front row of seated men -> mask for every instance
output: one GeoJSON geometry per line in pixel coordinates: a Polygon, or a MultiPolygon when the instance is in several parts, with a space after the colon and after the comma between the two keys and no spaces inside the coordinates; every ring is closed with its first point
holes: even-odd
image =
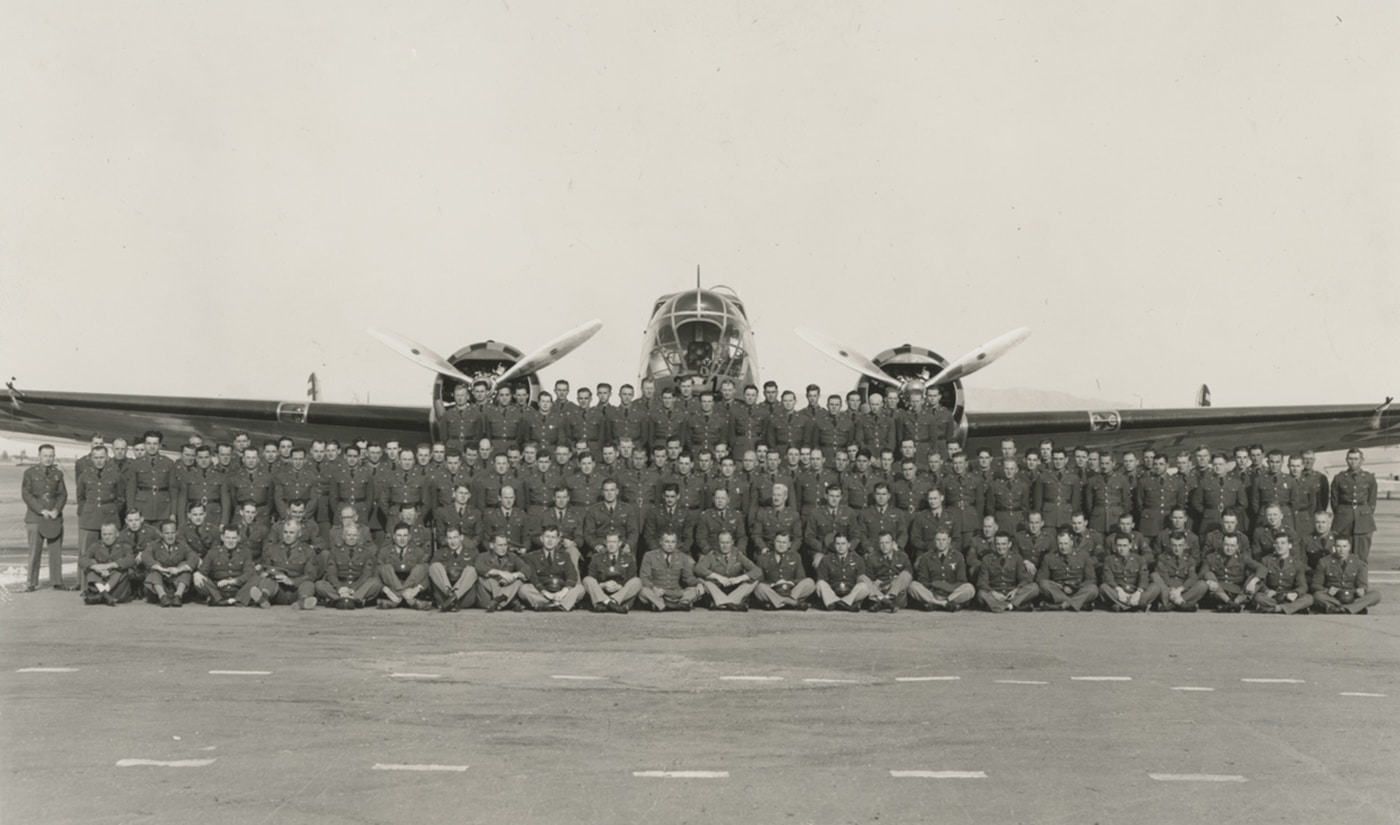
{"type": "Polygon", "coordinates": [[[663,532],[658,549],[646,553],[639,565],[618,530],[607,531],[603,546],[584,560],[569,552],[556,525],[544,528],[539,549],[521,554],[504,533],[491,538],[488,552],[480,552],[452,525],[435,552],[425,528],[400,521],[384,547],[376,547],[360,524],[345,523],[327,549],[318,553],[298,521],[280,522],[255,558],[237,524],[225,527],[201,556],[169,521],[155,534],[137,520],[124,531],[108,522],[80,559],[86,603],[114,605],[138,594],[164,607],[178,607],[197,594],[210,606],[294,604],[308,610],[323,602],[345,610],[371,605],[451,612],[461,609],[571,611],[585,595],[594,612],[626,613],[638,601],[656,611],[689,610],[702,600],[713,610],[747,611],[751,601],[767,610],[806,610],[813,595],[826,610],[896,610],[911,604],[925,610],[958,611],[976,599],[991,613],[1037,609],[1086,611],[1099,604],[1115,611],[1196,611],[1203,602],[1221,612],[1255,611],[1291,614],[1301,611],[1363,613],[1381,600],[1369,587],[1366,564],[1353,555],[1350,540],[1342,535],[1311,570],[1287,533],[1276,535],[1272,553],[1257,560],[1241,551],[1238,535],[1226,535],[1218,549],[1199,560],[1183,531],[1170,534],[1168,551],[1149,564],[1129,534],[1114,534],[1110,553],[1101,561],[1080,547],[1070,529],[1056,534],[1056,547],[1037,563],[1018,553],[1008,532],[995,532],[991,551],[970,560],[954,549],[950,530],[936,530],[933,547],[912,564],[889,531],[880,532],[876,549],[861,556],[840,532],[810,577],[790,533],[781,530],[755,560],[740,552],[730,530],[719,531],[715,548],[695,559],[680,549],[676,532],[663,532]]]}

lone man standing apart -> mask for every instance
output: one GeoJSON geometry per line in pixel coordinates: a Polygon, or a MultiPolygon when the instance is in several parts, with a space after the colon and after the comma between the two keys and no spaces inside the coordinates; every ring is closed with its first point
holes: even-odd
{"type": "Polygon", "coordinates": [[[62,576],[62,541],[63,535],[62,510],[67,500],[66,484],[62,471],[55,466],[56,449],[50,444],[42,444],[39,449],[40,464],[26,469],[22,477],[21,496],[26,506],[25,521],[29,550],[28,580],[26,592],[36,591],[38,584],[39,566],[45,545],[49,550],[49,577],[53,587],[60,590],[65,589],[62,576]]]}

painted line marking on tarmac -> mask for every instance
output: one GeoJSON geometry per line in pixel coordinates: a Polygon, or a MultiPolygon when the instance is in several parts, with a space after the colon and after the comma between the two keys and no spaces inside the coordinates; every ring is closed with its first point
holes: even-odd
{"type": "Polygon", "coordinates": [[[1210,687],[1190,686],[1179,686],[1177,687],[1172,687],[1170,690],[1194,692],[1211,692],[1216,689],[1210,687]]]}
{"type": "Polygon", "coordinates": [[[982,771],[943,771],[909,770],[904,771],[896,770],[891,770],[890,775],[895,778],[956,779],[987,779],[987,774],[982,771]]]}
{"type": "Polygon", "coordinates": [[[551,675],[551,679],[560,680],[591,681],[605,679],[601,676],[587,675],[551,675]]]}
{"type": "Polygon", "coordinates": [[[458,772],[465,772],[469,766],[465,765],[423,764],[397,764],[377,763],[372,766],[371,770],[398,771],[458,772]]]}
{"type": "Polygon", "coordinates": [[[211,670],[207,673],[211,675],[271,675],[273,671],[249,670],[211,670]]]}
{"type": "Polygon", "coordinates": [[[712,779],[729,778],[729,771],[721,771],[684,770],[676,771],[659,771],[633,771],[632,776],[639,778],[673,778],[696,779],[712,779]]]}
{"type": "Polygon", "coordinates": [[[919,682],[942,681],[953,681],[960,680],[960,676],[921,676],[917,677],[896,677],[895,682],[919,682]]]}
{"type": "Polygon", "coordinates": [[[19,669],[15,672],[22,673],[66,673],[78,671],[78,668],[64,667],[28,667],[19,669]]]}
{"type": "Polygon", "coordinates": [[[1133,677],[1123,676],[1075,676],[1070,679],[1074,681],[1105,682],[1118,682],[1131,681],[1133,677]]]}
{"type": "Polygon", "coordinates": [[[818,678],[804,678],[802,682],[817,684],[849,684],[858,683],[858,680],[852,679],[840,679],[818,678]]]}
{"type": "Polygon", "coordinates": [[[1306,680],[1287,678],[1242,678],[1241,681],[1247,683],[1270,684],[1303,684],[1306,680]]]}
{"type": "Polygon", "coordinates": [[[413,679],[433,679],[440,678],[440,674],[416,673],[393,673],[389,676],[392,678],[413,679]]]}
{"type": "Polygon", "coordinates": [[[1220,782],[1244,782],[1248,780],[1243,775],[1191,774],[1170,774],[1148,773],[1153,780],[1160,781],[1220,782]]]}
{"type": "Polygon", "coordinates": [[[739,675],[735,676],[722,676],[720,680],[731,681],[752,681],[759,682],[782,681],[785,677],[777,676],[760,676],[739,675]]]}
{"type": "Polygon", "coordinates": [[[1356,692],[1341,692],[1339,695],[1343,696],[1381,698],[1386,697],[1386,694],[1380,693],[1356,692]]]}
{"type": "Polygon", "coordinates": [[[120,760],[115,763],[117,767],[151,766],[156,767],[205,767],[215,762],[215,758],[166,761],[134,758],[120,760]]]}
{"type": "Polygon", "coordinates": [[[1024,685],[1046,685],[1050,683],[1043,681],[1021,680],[994,680],[999,684],[1024,685]]]}

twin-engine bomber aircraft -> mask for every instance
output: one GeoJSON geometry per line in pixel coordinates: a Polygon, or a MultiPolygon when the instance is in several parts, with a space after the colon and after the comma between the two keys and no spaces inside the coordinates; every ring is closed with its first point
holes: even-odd
{"type": "MultiPolygon", "coordinates": [[[[20,390],[9,384],[9,404],[0,401],[0,430],[38,437],[84,441],[93,433],[117,434],[159,428],[172,440],[198,435],[209,441],[230,441],[239,430],[260,441],[279,437],[394,440],[409,444],[439,436],[436,408],[449,401],[458,382],[529,388],[531,399],[539,392],[538,373],[589,340],[602,326],[593,319],[529,353],[492,340],[467,345],[446,358],[398,333],[369,330],[397,353],[437,373],[429,407],[76,393],[20,390]]],[[[958,439],[965,450],[996,449],[1003,438],[1012,437],[1023,447],[1047,439],[1099,449],[1181,449],[1205,442],[1219,449],[1256,441],[1285,451],[1342,449],[1400,443],[1400,411],[1391,410],[1389,397],[1380,405],[1326,405],[976,413],[965,410],[962,379],[994,362],[1030,334],[1024,327],[1005,334],[952,361],[928,349],[904,343],[869,358],[814,331],[799,328],[796,333],[823,353],[861,374],[857,388],[864,398],[873,384],[895,386],[908,393],[939,385],[956,421],[958,439]]],[[[743,303],[729,287],[697,288],[659,297],[643,340],[639,377],[655,379],[659,390],[696,377],[713,388],[728,377],[740,388],[759,379],[753,336],[743,303]]]]}

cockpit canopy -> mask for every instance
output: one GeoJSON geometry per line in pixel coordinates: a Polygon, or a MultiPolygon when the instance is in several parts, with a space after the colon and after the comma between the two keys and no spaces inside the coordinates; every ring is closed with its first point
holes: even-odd
{"type": "Polygon", "coordinates": [[[753,353],[753,339],[742,302],[736,296],[714,290],[697,289],[666,295],[657,301],[648,333],[642,373],[654,377],[660,387],[681,378],[699,377],[709,382],[728,377],[740,382],[748,380],[750,359],[753,353]]]}

